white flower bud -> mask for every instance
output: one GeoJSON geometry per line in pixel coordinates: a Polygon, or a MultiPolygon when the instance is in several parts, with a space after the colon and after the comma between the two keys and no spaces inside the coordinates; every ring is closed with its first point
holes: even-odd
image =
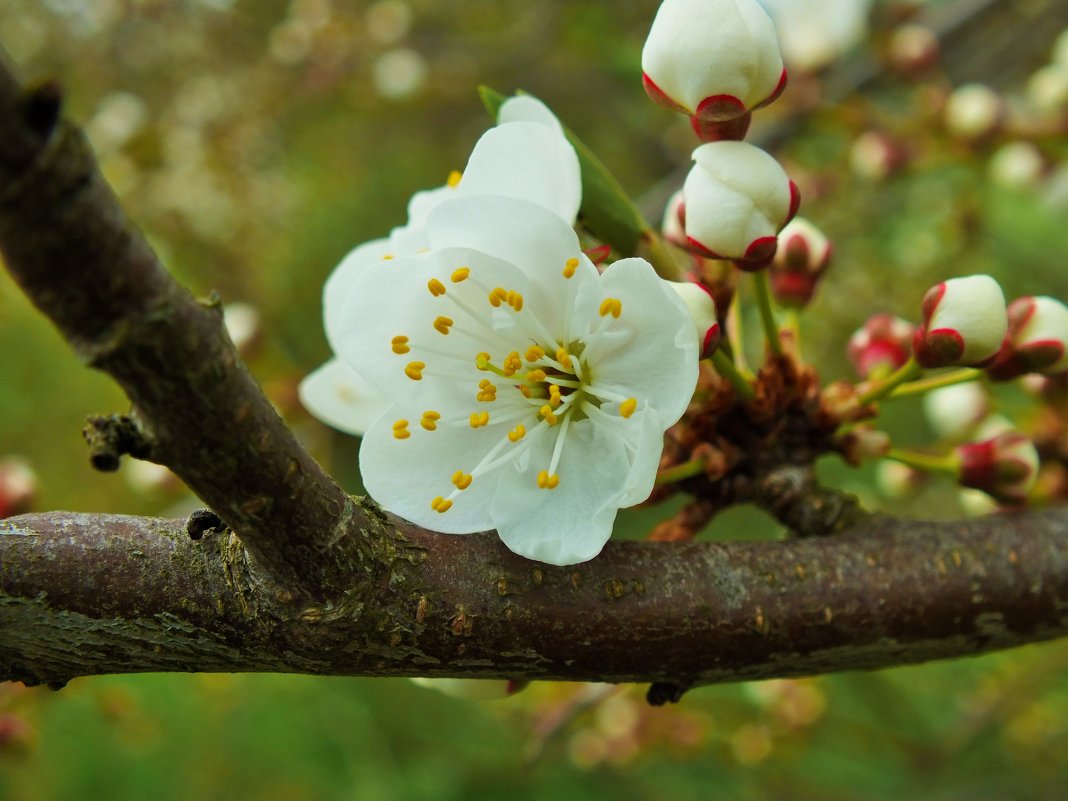
{"type": "Polygon", "coordinates": [[[1001,124],[1005,111],[1004,103],[998,94],[983,84],[973,83],[964,85],[954,90],[947,100],[944,112],[944,122],[947,129],[952,135],[968,140],[980,139],[994,132],[1001,124]]]}
{"type": "Polygon", "coordinates": [[[680,247],[686,247],[687,243],[684,225],[684,204],[683,191],[680,189],[671,196],[666,205],[661,227],[662,236],[668,241],[680,247]]]}
{"type": "Polygon", "coordinates": [[[755,0],[664,0],[656,15],[642,53],[643,82],[647,92],[656,103],[692,116],[696,130],[702,122],[723,123],[743,117],[754,109],[775,99],[785,86],[786,77],[773,22],[755,0]]]}
{"type": "Polygon", "coordinates": [[[685,231],[689,245],[703,257],[737,259],[742,267],[758,268],[766,265],[773,256],[777,246],[777,234],[796,212],[800,201],[798,190],[775,159],[761,149],[743,142],[723,141],[701,145],[692,153],[695,163],[683,186],[685,231]]]}
{"type": "Polygon", "coordinates": [[[913,348],[917,361],[923,366],[929,368],[957,365],[977,365],[993,357],[1000,348],[1008,327],[1004,298],[1001,288],[994,279],[985,274],[947,280],[931,289],[924,296],[922,307],[923,323],[914,336],[913,348]]]}
{"type": "Polygon", "coordinates": [[[1068,370],[1068,307],[1059,301],[1048,296],[1017,298],[1008,308],[1008,334],[994,361],[987,369],[988,375],[997,380],[1007,380],[1031,372],[1054,374],[1068,370]]]}
{"type": "Polygon", "coordinates": [[[769,271],[771,290],[777,301],[786,306],[804,307],[811,301],[818,283],[829,265],[832,249],[830,241],[814,224],[802,217],[796,217],[783,228],[778,237],[778,247],[769,271]]]}
{"type": "Polygon", "coordinates": [[[930,392],[924,396],[923,405],[925,415],[935,433],[942,437],[958,440],[968,435],[989,411],[989,402],[986,393],[980,384],[970,382],[941,388],[930,392]]]}
{"type": "Polygon", "coordinates": [[[959,446],[956,451],[961,463],[960,481],[963,486],[981,490],[1000,502],[1007,504],[1023,504],[1033,486],[1038,473],[1039,457],[1033,442],[1025,435],[1017,431],[1009,431],[984,441],[959,446]]]}
{"type": "Polygon", "coordinates": [[[1029,79],[1026,86],[1027,99],[1041,112],[1052,114],[1059,113],[1068,107],[1068,65],[1054,63],[1043,67],[1034,72],[1029,79]]]}
{"type": "Polygon", "coordinates": [[[699,350],[699,358],[709,358],[718,346],[721,333],[715,302],[709,290],[699,283],[667,282],[683,302],[694,324],[699,350]]]}

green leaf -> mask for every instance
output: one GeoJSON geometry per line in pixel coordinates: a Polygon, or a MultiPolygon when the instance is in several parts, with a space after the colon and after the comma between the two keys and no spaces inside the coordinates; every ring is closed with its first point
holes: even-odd
{"type": "MultiPolygon", "coordinates": [[[[645,256],[651,260],[659,273],[666,278],[678,278],[678,269],[662,244],[658,235],[645,220],[620,184],[607,168],[579,138],[565,125],[564,132],[577,154],[581,168],[582,190],[580,220],[599,239],[624,257],[637,255],[641,247],[645,256]]],[[[506,96],[486,86],[479,86],[478,91],[485,108],[495,120],[506,96]]],[[[521,91],[516,94],[530,94],[521,91]]]]}

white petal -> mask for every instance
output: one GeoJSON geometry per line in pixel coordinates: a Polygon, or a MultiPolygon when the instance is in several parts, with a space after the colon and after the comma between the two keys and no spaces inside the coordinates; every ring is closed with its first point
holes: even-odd
{"type": "Polygon", "coordinates": [[[459,196],[489,195],[511,197],[535,203],[554,213],[569,226],[573,224],[581,202],[581,179],[579,163],[573,147],[561,133],[540,122],[518,121],[499,126],[486,132],[476,144],[457,190],[459,196]]]}
{"type": "Polygon", "coordinates": [[[541,124],[548,127],[563,136],[564,130],[558,119],[548,107],[535,97],[528,95],[520,95],[507,99],[501,106],[498,112],[498,125],[524,121],[541,124]]]}
{"type": "Polygon", "coordinates": [[[405,256],[412,255],[428,247],[427,235],[425,230],[426,220],[432,210],[457,194],[457,187],[445,185],[433,189],[416,192],[409,201],[407,223],[392,230],[389,239],[392,252],[397,256],[405,256]]]}
{"type": "Polygon", "coordinates": [[[666,282],[659,278],[648,263],[636,257],[615,262],[601,276],[600,287],[603,297],[620,299],[623,309],[618,319],[606,319],[606,327],[587,343],[586,358],[595,368],[594,380],[598,386],[610,387],[624,397],[636,397],[640,410],[648,407],[656,411],[662,431],[677,421],[691,400],[698,376],[698,343],[693,323],[682,301],[666,282]]]}
{"type": "Polygon", "coordinates": [[[556,473],[560,478],[560,485],[551,490],[539,489],[536,483],[539,463],[547,465],[553,442],[548,439],[532,452],[530,469],[524,472],[508,471],[503,474],[493,504],[493,517],[502,540],[512,551],[528,558],[556,565],[568,565],[590,560],[599,553],[610,536],[616,514],[624,495],[621,489],[627,481],[630,465],[624,442],[586,419],[571,424],[556,473]]]}
{"type": "Polygon", "coordinates": [[[361,437],[374,421],[384,413],[389,404],[377,388],[341,361],[332,358],[303,379],[299,387],[299,397],[303,406],[318,419],[339,430],[361,437]]]}
{"type": "Polygon", "coordinates": [[[440,424],[435,431],[424,431],[419,422],[426,408],[411,403],[404,406],[393,406],[366,432],[360,447],[360,469],[367,492],[385,509],[426,528],[445,533],[470,533],[492,529],[494,525],[491,509],[500,471],[475,478],[467,489],[455,494],[452,507],[442,514],[430,507],[434,497],[449,497],[456,488],[450,481],[457,469],[470,473],[477,463],[508,432],[500,427],[474,429],[440,424]],[[401,419],[409,421],[410,438],[397,440],[393,433],[394,422],[401,419]]]}
{"type": "Polygon", "coordinates": [[[989,276],[981,274],[946,280],[945,290],[928,323],[927,327],[930,332],[946,328],[959,332],[964,342],[964,351],[956,363],[967,365],[982,361],[998,351],[1004,339],[1007,329],[1007,316],[1003,292],[997,282],[989,276]]]}
{"type": "Polygon", "coordinates": [[[360,245],[348,253],[327,279],[323,292],[324,324],[327,339],[336,354],[338,351],[337,340],[343,321],[342,310],[350,288],[358,282],[365,271],[371,266],[382,261],[383,257],[390,254],[391,246],[387,239],[376,239],[360,245]]]}
{"type": "MultiPolygon", "coordinates": [[[[436,209],[430,216],[427,228],[433,248],[464,247],[480,251],[514,265],[530,278],[531,301],[554,336],[565,317],[566,298],[591,280],[596,282],[597,270],[581,251],[577,236],[572,228],[557,216],[532,203],[511,198],[482,196],[458,198],[436,209]],[[572,278],[563,278],[562,271],[571,258],[579,258],[579,266],[572,278]]],[[[585,311],[575,309],[575,317],[585,311]]]]}

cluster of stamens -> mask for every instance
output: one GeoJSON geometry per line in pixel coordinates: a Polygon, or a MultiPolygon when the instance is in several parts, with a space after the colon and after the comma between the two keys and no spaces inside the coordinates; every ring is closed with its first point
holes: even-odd
{"type": "MultiPolygon", "coordinates": [[[[489,351],[478,351],[473,360],[478,371],[491,375],[480,379],[473,394],[476,404],[492,404],[492,411],[478,407],[464,418],[450,419],[435,410],[424,410],[418,425],[427,432],[435,432],[440,425],[463,425],[475,430],[504,424],[500,439],[469,473],[457,468],[449,480],[453,488],[448,496],[435,496],[430,507],[441,514],[451,509],[455,497],[472,485],[478,477],[518,457],[539,436],[555,430],[555,440],[549,464],[536,474],[536,487],[553,491],[562,481],[557,470],[570,422],[592,417],[597,421],[615,417],[629,419],[637,409],[636,398],[622,398],[594,383],[590,365],[582,358],[586,345],[582,340],[564,342],[553,337],[530,311],[524,312],[524,297],[518,290],[481,285],[468,265],[454,269],[448,279],[454,286],[470,281],[493,310],[508,309],[516,316],[516,331],[528,342],[523,353],[517,347],[495,360],[489,351]]],[[[448,337],[457,331],[481,341],[500,341],[501,337],[487,322],[488,314],[480,312],[470,293],[451,290],[442,279],[431,278],[426,285],[430,295],[452,305],[448,315],[439,313],[429,326],[439,335],[448,337]]],[[[419,358],[404,363],[403,371],[411,381],[422,381],[432,356],[440,354],[448,360],[463,361],[456,352],[445,353],[419,341],[419,358]]],[[[602,320],[596,330],[622,315],[622,300],[606,297],[597,309],[602,320]]],[[[393,337],[389,346],[395,355],[412,353],[412,338],[405,333],[393,337]]],[[[400,419],[393,424],[393,438],[404,441],[412,436],[408,420],[400,419]]],[[[579,258],[568,259],[561,273],[565,279],[572,279],[579,265],[579,258]]]]}

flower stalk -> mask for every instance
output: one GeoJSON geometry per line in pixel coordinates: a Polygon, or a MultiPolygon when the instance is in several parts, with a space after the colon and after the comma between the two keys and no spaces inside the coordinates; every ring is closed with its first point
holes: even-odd
{"type": "Polygon", "coordinates": [[[759,310],[766,340],[771,352],[775,357],[783,356],[783,349],[779,333],[778,325],[775,319],[772,303],[770,289],[766,271],[760,270],[752,273],[755,296],[759,310]]]}
{"type": "Polygon", "coordinates": [[[920,395],[938,389],[970,382],[982,378],[983,371],[973,368],[963,368],[915,381],[910,381],[894,388],[886,398],[890,399],[920,395]]]}
{"type": "Polygon", "coordinates": [[[922,369],[914,358],[910,358],[907,362],[887,377],[884,381],[877,383],[859,396],[857,402],[862,407],[878,401],[890,395],[897,388],[921,374],[922,369]]]}

